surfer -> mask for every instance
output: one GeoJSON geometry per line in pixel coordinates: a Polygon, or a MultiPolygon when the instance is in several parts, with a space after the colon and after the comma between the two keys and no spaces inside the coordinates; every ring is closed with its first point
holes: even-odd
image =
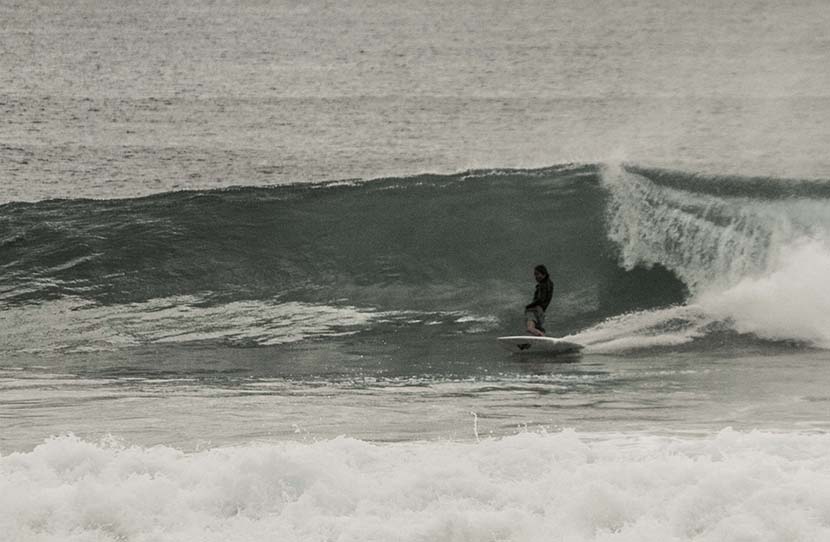
{"type": "Polygon", "coordinates": [[[544,323],[544,314],[552,298],[554,286],[544,265],[537,265],[534,269],[534,276],[537,283],[536,286],[533,299],[525,308],[525,312],[528,333],[537,336],[545,336],[544,323]]]}

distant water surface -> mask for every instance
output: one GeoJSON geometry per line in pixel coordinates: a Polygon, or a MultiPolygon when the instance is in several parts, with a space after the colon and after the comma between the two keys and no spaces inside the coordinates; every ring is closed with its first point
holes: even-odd
{"type": "Polygon", "coordinates": [[[826,35],[830,14],[823,1],[801,0],[780,5],[761,1],[689,3],[671,0],[666,2],[465,2],[231,2],[85,2],[68,7],[60,2],[5,2],[0,10],[6,46],[0,52],[0,107],[5,124],[0,142],[0,201],[57,197],[123,197],[174,190],[458,171],[475,167],[535,167],[567,162],[625,160],[714,172],[828,178],[830,55],[826,35]]]}

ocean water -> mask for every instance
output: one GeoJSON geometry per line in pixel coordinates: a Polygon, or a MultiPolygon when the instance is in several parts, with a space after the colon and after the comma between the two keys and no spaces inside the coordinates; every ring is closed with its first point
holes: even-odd
{"type": "Polygon", "coordinates": [[[138,2],[0,2],[0,520],[1,541],[417,541],[821,541],[830,539],[830,133],[830,9],[825,2],[536,1],[504,2],[138,2]],[[537,263],[546,263],[557,287],[546,321],[550,332],[586,345],[582,353],[556,357],[511,355],[497,347],[495,336],[520,333],[537,263]]]}

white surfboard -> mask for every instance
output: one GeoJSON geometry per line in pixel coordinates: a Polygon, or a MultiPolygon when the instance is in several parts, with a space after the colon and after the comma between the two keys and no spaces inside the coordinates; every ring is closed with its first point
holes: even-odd
{"type": "Polygon", "coordinates": [[[553,354],[572,353],[580,351],[583,347],[582,345],[562,339],[556,338],[525,335],[526,336],[506,336],[497,338],[498,343],[507,350],[514,353],[542,353],[553,354]]]}

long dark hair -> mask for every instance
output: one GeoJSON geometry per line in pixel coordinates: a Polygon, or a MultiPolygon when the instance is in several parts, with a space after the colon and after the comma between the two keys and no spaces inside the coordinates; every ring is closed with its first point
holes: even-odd
{"type": "Polygon", "coordinates": [[[549,274],[547,269],[545,265],[539,265],[535,266],[534,271],[537,271],[543,274],[545,279],[549,279],[549,274]]]}

